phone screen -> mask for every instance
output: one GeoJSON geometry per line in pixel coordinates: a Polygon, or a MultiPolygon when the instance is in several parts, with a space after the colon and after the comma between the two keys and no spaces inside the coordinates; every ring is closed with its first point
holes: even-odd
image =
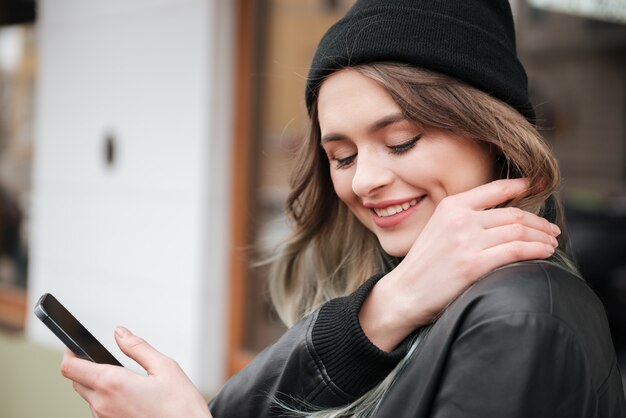
{"type": "Polygon", "coordinates": [[[55,297],[46,292],[39,300],[35,307],[35,314],[59,339],[79,357],[98,363],[111,364],[111,365],[122,366],[108,350],[75,318],[55,297]]]}

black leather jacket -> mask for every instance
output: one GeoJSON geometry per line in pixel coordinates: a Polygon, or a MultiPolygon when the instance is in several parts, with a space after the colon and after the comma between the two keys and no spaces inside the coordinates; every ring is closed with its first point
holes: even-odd
{"type": "MultiPolygon", "coordinates": [[[[585,282],[551,263],[538,261],[515,264],[496,270],[472,287],[447,308],[431,329],[384,397],[374,416],[389,418],[415,417],[536,418],[603,417],[626,418],[626,401],[603,307],[585,282]]],[[[291,328],[278,342],[261,353],[250,365],[227,382],[210,406],[214,418],[284,416],[284,411],[276,406],[275,398],[304,410],[305,405],[324,407],[346,405],[381,380],[405,353],[406,343],[390,354],[377,351],[354,324],[361,304],[379,277],[375,277],[354,295],[330,302],[291,328]]]]}

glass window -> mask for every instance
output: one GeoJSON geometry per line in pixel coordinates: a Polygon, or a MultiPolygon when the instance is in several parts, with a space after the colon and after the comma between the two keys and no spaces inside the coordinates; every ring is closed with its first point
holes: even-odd
{"type": "MultiPolygon", "coordinates": [[[[231,327],[231,341],[229,351],[231,357],[237,357],[238,353],[255,353],[274,341],[284,332],[284,328],[272,312],[267,295],[267,267],[251,267],[263,257],[271,254],[272,249],[288,232],[288,226],[283,215],[284,202],[289,190],[289,177],[292,167],[293,154],[306,132],[307,118],[304,96],[305,82],[309,66],[318,43],[328,27],[343,15],[354,2],[351,0],[260,0],[240,3],[240,13],[251,13],[249,21],[240,15],[239,30],[240,65],[250,59],[247,70],[239,66],[240,86],[250,82],[249,103],[250,115],[247,120],[250,125],[247,141],[248,155],[235,161],[235,176],[244,180],[247,196],[245,208],[234,207],[235,223],[245,222],[246,227],[245,240],[246,250],[235,248],[236,256],[246,259],[246,268],[240,273],[235,272],[234,286],[241,290],[231,295],[231,302],[244,310],[242,314],[232,310],[231,327]]],[[[231,359],[228,373],[233,373],[246,362],[231,359]]],[[[240,94],[237,114],[241,114],[247,103],[240,94]]]]}

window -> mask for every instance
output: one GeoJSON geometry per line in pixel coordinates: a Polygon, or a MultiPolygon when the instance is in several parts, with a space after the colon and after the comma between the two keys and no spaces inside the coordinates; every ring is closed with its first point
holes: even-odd
{"type": "Polygon", "coordinates": [[[284,332],[284,328],[272,313],[266,293],[267,270],[262,267],[250,267],[288,233],[288,226],[282,214],[284,201],[289,190],[288,182],[293,152],[305,134],[307,119],[304,97],[305,81],[310,63],[320,38],[330,26],[347,11],[354,1],[303,0],[295,2],[291,0],[240,0],[239,5],[238,40],[238,72],[236,86],[237,117],[234,161],[233,242],[230,330],[228,374],[234,373],[246,364],[255,353],[274,341],[284,332]]]}

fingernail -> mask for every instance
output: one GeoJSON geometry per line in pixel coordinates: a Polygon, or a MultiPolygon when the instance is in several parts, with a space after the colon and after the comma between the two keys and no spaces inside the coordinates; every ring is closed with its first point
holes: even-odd
{"type": "Polygon", "coordinates": [[[557,247],[558,245],[558,240],[556,238],[552,237],[551,238],[551,242],[553,247],[557,247]]]}
{"type": "Polygon", "coordinates": [[[549,245],[545,245],[546,249],[549,254],[553,254],[555,252],[555,248],[549,245]]]}
{"type": "Polygon", "coordinates": [[[555,224],[551,224],[551,230],[554,236],[555,235],[560,235],[561,233],[561,231],[559,227],[555,224]]]}
{"type": "Polygon", "coordinates": [[[131,332],[126,328],[122,326],[117,326],[115,329],[115,333],[119,338],[123,338],[129,335],[131,335],[131,332]]]}

